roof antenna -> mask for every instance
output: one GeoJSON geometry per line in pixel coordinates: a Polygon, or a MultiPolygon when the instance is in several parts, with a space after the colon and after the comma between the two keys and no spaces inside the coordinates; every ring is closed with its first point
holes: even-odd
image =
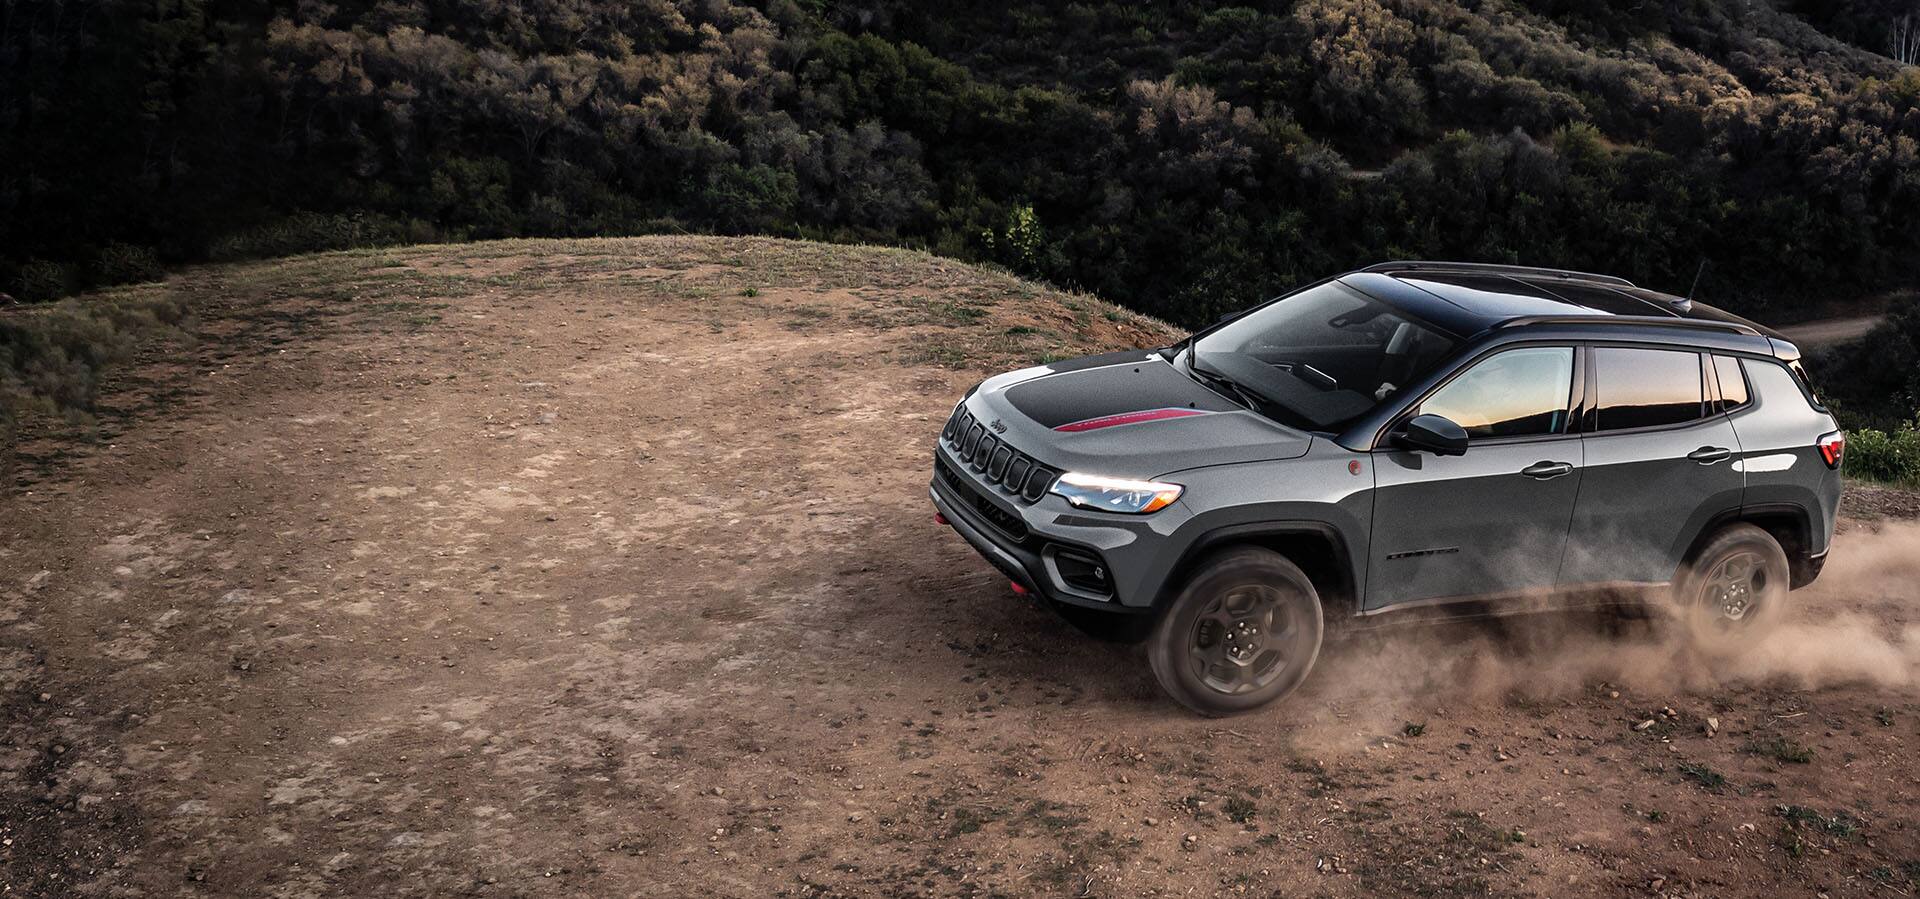
{"type": "Polygon", "coordinates": [[[1683,304],[1680,304],[1683,312],[1691,306],[1705,272],[1709,265],[1709,260],[1703,257],[1700,262],[1691,286],[1683,304]]]}

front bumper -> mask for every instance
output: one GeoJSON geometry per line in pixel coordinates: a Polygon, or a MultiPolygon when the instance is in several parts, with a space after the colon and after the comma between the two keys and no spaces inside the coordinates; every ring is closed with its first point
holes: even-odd
{"type": "Polygon", "coordinates": [[[939,465],[947,467],[947,476],[937,470],[928,490],[933,504],[946,522],[984,558],[1021,588],[1058,603],[1124,613],[1149,612],[1154,598],[1144,586],[1155,554],[1140,542],[1155,533],[1146,522],[1112,521],[1115,517],[1077,511],[1052,495],[1032,505],[1018,504],[979,483],[966,468],[942,449],[939,465]],[[957,477],[959,484],[947,483],[946,476],[957,477]]]}

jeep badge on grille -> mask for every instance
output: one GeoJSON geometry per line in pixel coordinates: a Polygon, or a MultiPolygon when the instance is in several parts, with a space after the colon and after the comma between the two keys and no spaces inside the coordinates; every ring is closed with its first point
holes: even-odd
{"type": "Polygon", "coordinates": [[[1003,421],[997,418],[989,423],[989,427],[997,434],[1003,434],[1007,428],[1003,421]]]}

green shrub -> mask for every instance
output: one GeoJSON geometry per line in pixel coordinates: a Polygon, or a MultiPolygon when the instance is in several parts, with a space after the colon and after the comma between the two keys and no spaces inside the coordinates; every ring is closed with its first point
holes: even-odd
{"type": "Polygon", "coordinates": [[[173,296],[155,293],[115,297],[65,300],[50,306],[18,311],[0,317],[0,438],[7,437],[18,414],[30,410],[75,415],[92,409],[103,370],[127,358],[144,336],[176,331],[185,319],[186,306],[173,296]]]}
{"type": "Polygon", "coordinates": [[[211,258],[222,261],[283,256],[312,252],[392,245],[402,242],[415,231],[406,224],[381,215],[360,213],[328,214],[300,212],[266,224],[229,234],[213,242],[209,250],[211,258]]]}
{"type": "Polygon", "coordinates": [[[1851,477],[1901,484],[1920,484],[1920,420],[1903,424],[1890,432],[1869,428],[1849,431],[1843,461],[1844,472],[1851,477]]]}
{"type": "Polygon", "coordinates": [[[42,260],[30,260],[22,265],[14,279],[13,287],[18,299],[23,302],[41,302],[57,299],[70,293],[74,288],[76,280],[71,266],[42,260]]]}
{"type": "Polygon", "coordinates": [[[150,248],[111,242],[100,251],[94,262],[91,281],[95,286],[103,286],[148,282],[158,280],[165,274],[156,252],[150,248]]]}

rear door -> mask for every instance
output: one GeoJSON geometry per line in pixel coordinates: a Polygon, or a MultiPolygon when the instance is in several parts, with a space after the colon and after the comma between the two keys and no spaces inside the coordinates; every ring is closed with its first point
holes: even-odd
{"type": "Polygon", "coordinates": [[[1572,398],[1580,395],[1576,348],[1566,345],[1509,347],[1476,360],[1402,416],[1401,420],[1420,414],[1440,414],[1467,429],[1470,444],[1462,456],[1439,456],[1384,445],[1373,453],[1376,488],[1366,607],[1368,611],[1411,602],[1430,602],[1553,587],[1582,475],[1582,443],[1570,430],[1572,398]]]}
{"type": "Polygon", "coordinates": [[[1624,582],[1665,583],[1673,577],[1686,545],[1713,516],[1740,508],[1745,476],[1732,464],[1741,449],[1730,421],[1717,408],[1710,357],[1688,349],[1642,346],[1595,346],[1588,348],[1588,409],[1583,435],[1585,470],[1559,581],[1565,587],[1624,582]]]}

